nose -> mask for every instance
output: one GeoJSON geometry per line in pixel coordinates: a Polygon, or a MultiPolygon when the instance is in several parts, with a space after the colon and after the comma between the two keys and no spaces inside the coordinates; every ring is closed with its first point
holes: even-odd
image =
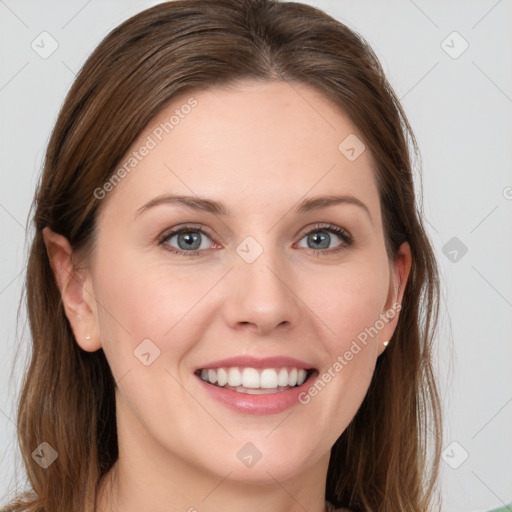
{"type": "Polygon", "coordinates": [[[223,305],[227,323],[235,330],[246,329],[261,335],[267,335],[277,329],[284,330],[289,329],[296,325],[300,317],[301,301],[293,288],[297,288],[293,273],[277,255],[276,251],[264,250],[258,258],[250,263],[246,261],[241,257],[236,256],[234,269],[230,272],[230,280],[227,284],[229,289],[227,302],[223,305]]]}

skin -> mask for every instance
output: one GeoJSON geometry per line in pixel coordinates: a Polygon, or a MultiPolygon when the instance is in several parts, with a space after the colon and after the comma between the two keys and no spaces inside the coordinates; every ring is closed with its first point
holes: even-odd
{"type": "MultiPolygon", "coordinates": [[[[46,228],[43,236],[77,342],[86,352],[103,348],[117,383],[117,408],[120,459],[102,484],[96,511],[122,510],[260,512],[323,511],[326,476],[331,447],[352,420],[368,389],[377,358],[385,349],[383,341],[391,338],[399,316],[395,315],[307,405],[298,404],[279,414],[256,416],[234,412],[210,398],[193,372],[200,364],[235,355],[273,356],[285,355],[308,361],[323,375],[362,332],[401,301],[411,264],[410,248],[405,242],[392,262],[386,254],[379,198],[369,149],[351,162],[337,149],[341,141],[351,133],[364,140],[346,115],[310,86],[280,82],[243,82],[232,88],[216,88],[193,93],[198,104],[102,201],[97,224],[97,247],[85,269],[72,268],[68,240],[46,228]],[[164,193],[195,195],[220,201],[233,213],[229,217],[194,211],[175,204],[160,204],[136,216],[137,209],[164,193]],[[190,222],[201,229],[201,255],[186,257],[167,250],[181,248],[176,236],[159,246],[158,236],[190,222]],[[348,202],[299,215],[293,210],[301,199],[330,194],[350,194],[364,203],[369,211],[348,202]],[[314,235],[303,234],[320,222],[345,228],[354,240],[349,247],[336,234],[328,232],[331,242],[316,249],[314,235]],[[147,367],[134,357],[133,350],[147,337],[160,349],[160,356],[147,367]],[[248,263],[235,252],[238,245],[250,235],[264,250],[254,262],[248,263]],[[252,468],[246,468],[235,455],[249,441],[263,454],[252,468]]],[[[154,128],[192,95],[175,98],[135,141],[130,152],[139,148],[154,128]]]]}

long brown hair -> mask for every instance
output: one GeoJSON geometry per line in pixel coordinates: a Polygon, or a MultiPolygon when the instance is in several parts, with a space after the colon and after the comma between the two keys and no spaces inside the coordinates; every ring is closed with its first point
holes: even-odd
{"type": "Polygon", "coordinates": [[[84,64],[66,98],[49,141],[43,171],[32,208],[35,231],[28,263],[25,292],[33,344],[31,358],[19,401],[18,438],[31,489],[10,505],[11,509],[45,512],[93,512],[100,479],[108,472],[118,457],[115,408],[115,383],[103,351],[85,352],[78,346],[66,316],[43,241],[42,230],[47,226],[67,238],[74,252],[85,260],[93,247],[99,203],[93,192],[109,179],[135,139],[172,97],[195,89],[235,83],[240,79],[275,80],[311,85],[340,107],[359,130],[375,161],[388,254],[391,259],[403,241],[408,241],[412,252],[412,267],[393,341],[377,361],[374,376],[365,399],[350,425],[333,446],[327,475],[326,498],[337,507],[346,507],[354,511],[431,511],[437,504],[437,480],[441,446],[441,408],[432,365],[432,344],[437,322],[439,289],[437,267],[414,194],[412,153],[420,154],[412,130],[374,52],[360,35],[313,6],[269,0],[177,0],[157,5],[130,18],[108,34],[84,64]],[[59,453],[54,463],[45,470],[33,461],[32,451],[45,441],[59,453]]]}

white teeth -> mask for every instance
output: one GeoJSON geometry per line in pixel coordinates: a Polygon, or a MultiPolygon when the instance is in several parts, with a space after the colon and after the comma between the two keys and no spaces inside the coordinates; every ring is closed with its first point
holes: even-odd
{"type": "Polygon", "coordinates": [[[217,371],[213,369],[209,369],[208,372],[208,379],[210,383],[216,383],[217,381],[217,371]]]}
{"type": "Polygon", "coordinates": [[[228,385],[233,386],[240,386],[242,383],[242,374],[239,369],[235,367],[230,367],[228,373],[228,385]]]}
{"type": "Polygon", "coordinates": [[[227,371],[223,368],[219,368],[217,372],[218,384],[220,386],[224,386],[228,381],[228,375],[227,371]]]}
{"type": "Polygon", "coordinates": [[[286,387],[293,387],[297,385],[301,385],[305,382],[307,375],[306,369],[290,368],[283,368],[277,369],[271,368],[267,368],[260,370],[250,367],[244,368],[230,367],[204,370],[201,371],[201,379],[212,384],[216,384],[221,387],[227,385],[234,388],[245,388],[240,392],[246,392],[252,394],[258,394],[257,389],[276,389],[286,387]]]}
{"type": "Polygon", "coordinates": [[[259,375],[257,370],[253,368],[244,368],[242,374],[242,386],[248,388],[260,388],[259,381],[259,375]]]}
{"type": "Polygon", "coordinates": [[[278,379],[276,371],[272,369],[264,369],[261,374],[259,388],[276,388],[278,385],[278,379]]]}
{"type": "Polygon", "coordinates": [[[279,372],[278,378],[278,382],[279,386],[284,386],[288,385],[288,372],[286,368],[282,368],[279,372]]]}

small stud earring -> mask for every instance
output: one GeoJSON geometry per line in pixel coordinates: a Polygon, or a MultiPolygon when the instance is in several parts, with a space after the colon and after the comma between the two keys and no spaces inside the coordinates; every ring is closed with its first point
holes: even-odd
{"type": "Polygon", "coordinates": [[[385,347],[389,344],[389,340],[385,340],[387,341],[383,341],[383,344],[385,347]]]}
{"type": "Polygon", "coordinates": [[[85,338],[86,340],[90,340],[91,338],[91,336],[90,335],[86,335],[85,338]]]}

